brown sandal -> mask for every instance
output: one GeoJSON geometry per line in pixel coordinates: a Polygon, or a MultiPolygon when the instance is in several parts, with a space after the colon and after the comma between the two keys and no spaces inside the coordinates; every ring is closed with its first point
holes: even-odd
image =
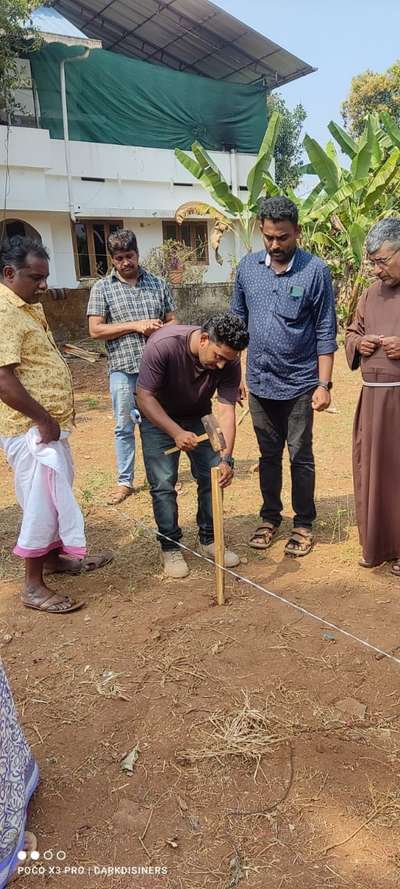
{"type": "Polygon", "coordinates": [[[266,522],[260,525],[255,531],[249,541],[249,546],[256,549],[266,549],[270,547],[274,538],[278,531],[278,527],[266,522]]]}
{"type": "Polygon", "coordinates": [[[396,559],[391,567],[391,572],[394,576],[399,577],[400,577],[400,559],[396,559]]]}
{"type": "Polygon", "coordinates": [[[114,557],[112,551],[105,551],[105,552],[95,555],[85,557],[84,559],[80,560],[78,565],[73,566],[73,560],[71,560],[72,565],[68,565],[68,559],[64,559],[64,564],[60,564],[60,566],[54,569],[50,568],[46,568],[46,574],[63,574],[75,576],[97,570],[109,564],[113,561],[114,557]]]}
{"type": "Polygon", "coordinates": [[[293,531],[287,543],[286,543],[284,551],[286,555],[293,557],[302,557],[307,555],[311,550],[314,542],[314,538],[311,530],[306,528],[299,528],[295,527],[293,531]]]}
{"type": "Polygon", "coordinates": [[[46,598],[40,595],[31,594],[30,598],[26,598],[22,597],[22,602],[25,607],[49,613],[64,613],[76,611],[82,608],[85,602],[77,602],[68,596],[62,598],[49,590],[49,596],[46,598]]]}

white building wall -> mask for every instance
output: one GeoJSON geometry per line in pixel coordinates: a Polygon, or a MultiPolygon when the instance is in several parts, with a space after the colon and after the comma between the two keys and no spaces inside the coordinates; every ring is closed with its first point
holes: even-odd
{"type": "Polygon", "coordinates": [[[68,288],[76,288],[79,284],[76,273],[71,228],[71,222],[69,214],[48,214],[52,231],[54,254],[57,273],[56,275],[57,283],[49,285],[68,288]]]}
{"type": "MultiPolygon", "coordinates": [[[[186,202],[209,201],[207,194],[181,165],[171,150],[77,142],[70,142],[71,191],[69,196],[63,140],[51,140],[48,131],[39,129],[10,128],[7,151],[7,129],[0,126],[0,194],[6,194],[5,217],[24,219],[37,229],[52,255],[50,285],[61,287],[77,287],[69,211],[70,200],[76,219],[123,219],[125,225],[136,232],[143,259],[151,248],[162,244],[162,220],[174,219],[176,208],[186,202]],[[90,177],[91,181],[84,181],[81,177],[90,177]]],[[[223,266],[217,265],[211,247],[205,281],[227,281],[231,273],[231,261],[235,255],[235,243],[232,233],[227,233],[222,239],[220,252],[224,259],[223,266]]],[[[249,170],[254,162],[254,155],[235,155],[234,160],[228,152],[211,152],[213,158],[230,184],[232,177],[231,163],[237,163],[237,186],[244,186],[249,170]]],[[[241,197],[246,197],[245,191],[238,191],[241,197]]]]}
{"type": "Polygon", "coordinates": [[[69,214],[54,214],[50,213],[15,210],[5,212],[4,220],[20,220],[31,225],[39,235],[43,244],[48,250],[50,255],[48,287],[57,287],[74,288],[80,285],[76,276],[69,214]]]}

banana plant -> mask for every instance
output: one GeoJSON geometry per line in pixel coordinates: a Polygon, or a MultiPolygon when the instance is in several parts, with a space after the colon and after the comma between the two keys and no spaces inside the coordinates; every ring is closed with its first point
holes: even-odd
{"type": "Polygon", "coordinates": [[[223,232],[228,229],[237,232],[247,252],[251,252],[254,231],[257,219],[258,203],[265,190],[265,176],[271,165],[282,118],[278,112],[272,113],[255,162],[247,177],[247,186],[248,196],[247,201],[243,201],[232,192],[229,184],[207,151],[196,141],[192,146],[193,157],[180,149],[175,149],[175,155],[180,162],[206,190],[217,206],[202,202],[186,204],[177,209],[175,217],[179,224],[188,215],[210,216],[215,219],[213,237],[217,261],[222,262],[218,249],[223,232]]]}
{"type": "MultiPolygon", "coordinates": [[[[361,288],[367,280],[364,245],[367,233],[372,224],[380,218],[400,211],[400,129],[388,113],[369,115],[361,137],[356,140],[349,136],[343,128],[331,120],[328,128],[333,139],[324,148],[307,134],[304,140],[304,147],[308,156],[308,163],[302,167],[303,174],[317,176],[318,182],[305,199],[301,199],[295,193],[287,191],[288,196],[297,204],[302,231],[303,242],[307,249],[318,252],[329,264],[337,280],[345,281],[346,301],[344,316],[351,316],[357,301],[361,288]],[[349,158],[349,166],[342,166],[336,146],[349,158]]],[[[274,182],[268,174],[264,174],[265,195],[274,193],[274,182]]]]}
{"type": "MultiPolygon", "coordinates": [[[[381,124],[377,114],[369,116],[363,133],[358,141],[353,140],[334,122],[329,123],[329,129],[341,148],[351,160],[351,168],[342,167],[337,157],[333,143],[328,143],[325,150],[314,140],[306,135],[304,144],[310,163],[307,167],[307,171],[317,175],[325,200],[319,199],[318,204],[308,203],[306,218],[324,223],[334,214],[338,214],[347,229],[357,223],[362,227],[364,223],[391,208],[394,200],[400,199],[400,131],[397,145],[394,139],[396,124],[387,114],[381,124]]],[[[357,258],[360,259],[360,253],[357,249],[357,258]]],[[[356,242],[360,241],[358,232],[356,242]]]]}

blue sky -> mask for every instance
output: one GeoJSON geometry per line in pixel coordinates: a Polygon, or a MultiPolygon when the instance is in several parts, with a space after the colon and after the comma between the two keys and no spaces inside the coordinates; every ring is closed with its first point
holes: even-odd
{"type": "Polygon", "coordinates": [[[315,67],[319,70],[280,89],[290,108],[301,101],[308,115],[305,128],[309,134],[324,144],[330,136],[326,126],[331,118],[342,124],[339,105],[347,97],[352,77],[368,68],[382,72],[400,56],[400,0],[332,0],[328,2],[321,0],[280,0],[274,3],[263,0],[250,0],[246,4],[241,0],[216,0],[218,5],[315,67]]]}
{"type": "Polygon", "coordinates": [[[48,33],[71,36],[84,36],[81,31],[68,21],[53,8],[45,7],[39,7],[32,15],[32,20],[38,29],[48,33]]]}

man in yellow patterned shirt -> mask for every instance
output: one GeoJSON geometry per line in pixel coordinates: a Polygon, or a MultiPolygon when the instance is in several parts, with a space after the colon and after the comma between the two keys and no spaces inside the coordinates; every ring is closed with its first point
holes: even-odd
{"type": "Polygon", "coordinates": [[[16,494],[23,511],[22,525],[14,553],[25,559],[25,584],[22,599],[24,606],[52,613],[62,613],[79,609],[83,605],[68,597],[61,597],[46,585],[43,575],[44,567],[50,573],[79,573],[97,568],[111,560],[110,552],[85,558],[86,548],[83,517],[72,491],[73,467],[68,437],[73,425],[74,413],[72,382],[69,369],[56,346],[38,298],[47,288],[48,266],[48,253],[41,244],[29,238],[13,238],[8,244],[0,245],[0,445],[15,473],[16,494]]]}

